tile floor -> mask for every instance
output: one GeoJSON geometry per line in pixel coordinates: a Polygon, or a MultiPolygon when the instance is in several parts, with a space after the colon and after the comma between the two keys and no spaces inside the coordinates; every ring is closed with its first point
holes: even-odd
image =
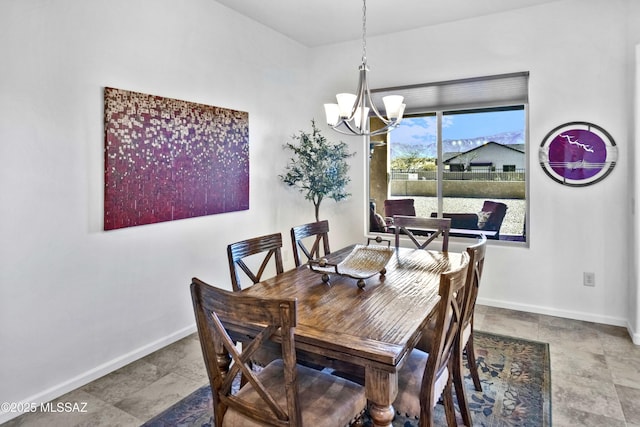
{"type": "MultiPolygon", "coordinates": [[[[476,313],[476,329],[550,343],[552,395],[552,423],[554,427],[570,426],[603,427],[640,427],[640,346],[634,346],[624,328],[616,327],[478,305],[476,313]]],[[[88,413],[29,413],[4,423],[2,427],[27,426],[138,426],[189,394],[207,382],[197,337],[192,335],[59,398],[55,402],[86,402],[88,413]]]]}

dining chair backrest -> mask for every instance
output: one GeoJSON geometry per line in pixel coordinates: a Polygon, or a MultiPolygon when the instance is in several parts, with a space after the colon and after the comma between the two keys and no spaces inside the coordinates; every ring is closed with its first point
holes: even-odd
{"type": "MultiPolygon", "coordinates": [[[[428,418],[426,425],[433,425],[433,409],[443,393],[448,393],[442,398],[451,403],[451,364],[461,320],[461,312],[462,296],[466,280],[469,263],[469,258],[467,254],[463,253],[461,264],[447,272],[441,274],[439,289],[440,300],[435,317],[435,326],[433,342],[422,377],[420,391],[418,399],[420,403],[420,419],[428,418]]],[[[447,411],[453,411],[452,405],[448,405],[447,411]]],[[[451,414],[447,414],[448,419],[451,414]]]]}
{"type": "Polygon", "coordinates": [[[297,320],[296,315],[297,303],[296,299],[265,299],[227,291],[210,286],[195,277],[191,285],[191,293],[199,337],[212,390],[214,416],[217,425],[221,425],[226,412],[230,408],[256,420],[272,425],[301,426],[301,416],[296,377],[296,360],[294,336],[294,330],[297,320]],[[250,361],[253,353],[277,331],[281,341],[281,348],[284,367],[284,380],[286,400],[286,408],[278,404],[277,399],[251,367],[250,361]],[[238,324],[259,324],[265,326],[248,345],[243,344],[240,351],[228,333],[226,326],[227,322],[238,324]],[[242,375],[258,394],[259,403],[248,401],[232,393],[233,383],[238,374],[242,375]],[[234,362],[229,368],[228,372],[223,373],[218,363],[218,356],[227,351],[234,362]]]}
{"type": "MultiPolygon", "coordinates": [[[[466,251],[470,259],[465,288],[463,305],[462,310],[462,318],[459,335],[459,343],[456,352],[456,356],[458,360],[454,370],[454,383],[457,395],[464,393],[464,381],[462,371],[463,365],[463,355],[466,354],[467,364],[474,387],[476,391],[482,391],[482,387],[477,364],[476,359],[474,343],[474,315],[475,307],[484,266],[487,238],[482,234],[480,240],[475,244],[467,248],[466,251]]],[[[465,415],[469,413],[464,407],[461,412],[465,415]]]]}
{"type": "Polygon", "coordinates": [[[460,264],[450,270],[441,274],[439,289],[441,301],[438,306],[436,315],[434,340],[423,378],[423,386],[436,378],[438,374],[446,368],[453,352],[456,336],[460,326],[463,300],[463,293],[469,266],[469,256],[464,252],[460,264]]]}
{"type": "Polygon", "coordinates": [[[417,248],[424,249],[433,241],[440,236],[442,237],[442,251],[448,251],[449,235],[451,220],[447,218],[432,218],[408,216],[394,216],[393,220],[395,235],[395,245],[397,249],[400,245],[400,234],[407,235],[417,248]]]}
{"type": "MultiPolygon", "coordinates": [[[[440,300],[432,316],[428,354],[417,348],[413,349],[398,374],[398,393],[393,405],[397,411],[411,417],[419,418],[421,427],[434,425],[434,408],[441,397],[448,426],[457,426],[452,387],[452,372],[454,368],[454,359],[462,312],[461,307],[464,300],[464,292],[469,264],[469,255],[463,251],[460,264],[452,267],[440,275],[439,292],[440,300]]],[[[465,401],[463,408],[468,408],[465,401]]],[[[471,418],[463,416],[466,421],[471,418]]]]}
{"type": "Polygon", "coordinates": [[[296,267],[300,266],[302,262],[299,251],[302,251],[306,258],[305,262],[311,260],[317,259],[330,253],[329,239],[328,235],[329,231],[329,224],[327,220],[323,220],[317,222],[299,225],[290,229],[294,259],[296,267]],[[315,237],[311,245],[309,250],[305,244],[305,239],[315,237]]]}
{"type": "Polygon", "coordinates": [[[466,251],[470,258],[465,294],[464,306],[462,308],[463,313],[462,318],[461,330],[464,330],[471,323],[475,307],[484,266],[487,240],[486,236],[481,235],[479,242],[471,246],[467,247],[466,251]]]}
{"type": "Polygon", "coordinates": [[[304,426],[327,427],[342,426],[352,423],[358,423],[367,403],[364,387],[324,371],[297,364],[296,353],[295,330],[297,322],[297,298],[261,298],[238,292],[231,292],[210,286],[194,277],[191,284],[191,294],[199,338],[210,383],[215,427],[233,426],[252,427],[276,426],[283,427],[300,427],[304,426]],[[251,361],[265,347],[279,356],[261,369],[253,369],[251,361]],[[242,346],[236,346],[236,340],[242,340],[242,346]],[[240,375],[239,388],[236,380],[240,375]]]}
{"type": "Polygon", "coordinates": [[[277,275],[284,272],[281,248],[282,248],[282,237],[281,233],[275,233],[241,241],[230,244],[227,248],[227,252],[232,286],[234,291],[240,291],[242,288],[241,278],[239,272],[240,269],[249,277],[254,284],[259,282],[272,257],[275,261],[275,270],[277,275]],[[256,273],[255,273],[245,264],[244,259],[252,255],[260,254],[266,252],[265,256],[256,273]]]}

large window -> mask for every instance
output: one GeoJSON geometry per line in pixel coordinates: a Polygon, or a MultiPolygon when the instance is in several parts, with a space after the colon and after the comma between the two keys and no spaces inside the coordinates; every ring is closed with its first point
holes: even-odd
{"type": "MultiPolygon", "coordinates": [[[[384,146],[373,141],[370,162],[370,231],[392,231],[392,204],[401,206],[399,214],[411,213],[410,200],[417,216],[442,216],[451,218],[454,236],[473,237],[482,229],[490,239],[517,241],[526,241],[527,185],[527,73],[400,88],[405,96],[409,113],[398,128],[387,134],[384,146]],[[388,200],[406,200],[395,204],[388,200]]],[[[387,91],[397,93],[398,88],[378,91],[381,96],[387,91]]],[[[372,120],[372,128],[378,125],[372,120]]]]}

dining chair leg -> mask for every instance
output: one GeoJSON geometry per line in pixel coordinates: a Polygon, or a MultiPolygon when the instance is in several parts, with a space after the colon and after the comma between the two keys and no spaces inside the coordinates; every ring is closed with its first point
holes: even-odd
{"type": "MultiPolygon", "coordinates": [[[[456,427],[457,423],[452,393],[452,389],[451,384],[452,384],[451,377],[451,372],[450,374],[447,383],[443,391],[443,395],[442,395],[447,423],[448,427],[456,427]]],[[[433,415],[431,418],[433,419],[433,415]]]]}
{"type": "Polygon", "coordinates": [[[464,383],[463,370],[463,364],[462,349],[460,349],[455,352],[452,362],[452,379],[461,416],[465,425],[468,426],[472,426],[472,420],[469,407],[467,402],[464,383]]]}
{"type": "Polygon", "coordinates": [[[475,353],[474,344],[474,335],[472,331],[465,347],[466,356],[469,369],[473,382],[476,391],[482,391],[482,388],[479,376],[475,353]]]}

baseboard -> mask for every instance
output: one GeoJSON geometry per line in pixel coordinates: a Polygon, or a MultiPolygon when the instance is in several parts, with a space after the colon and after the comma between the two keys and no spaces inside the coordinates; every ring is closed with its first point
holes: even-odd
{"type": "MultiPolygon", "coordinates": [[[[507,301],[483,298],[478,297],[477,302],[478,304],[501,308],[509,309],[553,316],[558,317],[604,324],[624,327],[628,327],[627,319],[619,318],[610,316],[596,315],[592,313],[562,310],[553,308],[526,304],[515,303],[507,301]]],[[[634,338],[634,343],[636,342],[634,338]]]]}
{"type": "Polygon", "coordinates": [[[627,330],[634,344],[640,346],[640,333],[639,333],[635,331],[630,323],[627,323],[627,330]]]}
{"type": "MultiPolygon", "coordinates": [[[[97,379],[143,357],[148,355],[193,333],[197,330],[194,324],[189,326],[164,337],[107,362],[79,375],[43,391],[22,400],[18,406],[21,407],[26,404],[39,404],[48,402],[97,379]]],[[[0,424],[8,421],[21,415],[21,413],[11,412],[0,412],[0,424]]]]}

